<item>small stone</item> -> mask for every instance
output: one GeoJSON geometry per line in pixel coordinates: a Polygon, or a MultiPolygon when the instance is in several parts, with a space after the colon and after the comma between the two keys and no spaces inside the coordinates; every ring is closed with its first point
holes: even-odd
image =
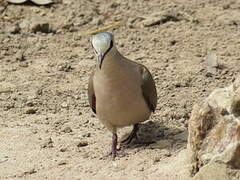
{"type": "Polygon", "coordinates": [[[170,151],[166,149],[163,149],[165,150],[161,153],[166,157],[170,157],[172,155],[170,151]]]}
{"type": "Polygon", "coordinates": [[[15,25],[8,26],[6,29],[6,33],[7,32],[11,34],[18,34],[19,33],[21,29],[20,30],[19,24],[15,24],[15,25]]]}
{"type": "Polygon", "coordinates": [[[72,131],[71,127],[68,126],[66,127],[61,131],[67,133],[73,132],[72,131]]]}
{"type": "Polygon", "coordinates": [[[77,147],[83,147],[88,145],[88,142],[84,141],[81,141],[77,143],[77,147]]]}
{"type": "Polygon", "coordinates": [[[22,62],[18,65],[21,67],[28,67],[28,63],[26,62],[22,62]]]}
{"type": "Polygon", "coordinates": [[[170,46],[174,46],[177,42],[176,40],[171,40],[169,44],[170,46]]]}
{"type": "Polygon", "coordinates": [[[35,104],[31,101],[27,101],[29,102],[26,102],[26,106],[31,107],[35,106],[33,105],[35,104]]]}
{"type": "Polygon", "coordinates": [[[53,33],[56,31],[51,28],[49,23],[48,22],[44,22],[40,20],[34,19],[36,20],[32,20],[34,21],[30,23],[30,27],[28,28],[30,28],[30,32],[35,33],[39,32],[46,33],[52,33],[53,31],[53,33]]]}
{"type": "Polygon", "coordinates": [[[98,26],[102,24],[103,24],[103,22],[101,18],[94,18],[91,23],[91,24],[95,25],[99,25],[98,26]]]}
{"type": "Polygon", "coordinates": [[[38,132],[36,129],[32,129],[32,133],[35,134],[39,133],[38,132]]]}
{"type": "Polygon", "coordinates": [[[61,105],[61,107],[66,108],[68,107],[68,104],[65,102],[64,101],[61,105]]]}
{"type": "Polygon", "coordinates": [[[35,114],[37,111],[37,109],[35,108],[28,108],[25,113],[28,114],[35,114]]]}
{"type": "Polygon", "coordinates": [[[236,117],[240,116],[240,88],[238,89],[237,90],[234,96],[233,95],[232,103],[230,107],[230,109],[231,113],[235,115],[236,117]]]}
{"type": "Polygon", "coordinates": [[[82,157],[86,159],[87,158],[89,158],[89,152],[87,152],[83,154],[82,157]]]}
{"type": "Polygon", "coordinates": [[[67,147],[62,147],[58,150],[61,152],[66,152],[67,151],[67,147]]]}
{"type": "Polygon", "coordinates": [[[20,50],[20,51],[17,52],[15,56],[17,62],[18,61],[25,61],[24,52],[20,50]]]}
{"type": "Polygon", "coordinates": [[[89,133],[85,133],[81,136],[84,137],[90,137],[91,135],[91,133],[87,132],[89,133]]]}
{"type": "Polygon", "coordinates": [[[212,75],[216,74],[217,70],[218,66],[219,67],[218,63],[218,59],[216,54],[210,54],[206,57],[207,67],[207,77],[209,73],[210,74],[214,74],[212,75]]]}
{"type": "Polygon", "coordinates": [[[53,148],[53,142],[51,138],[49,138],[45,140],[46,141],[42,143],[41,148],[53,148]]]}
{"type": "Polygon", "coordinates": [[[142,166],[138,166],[137,169],[139,171],[144,171],[144,167],[142,166]]]}
{"type": "Polygon", "coordinates": [[[24,176],[25,175],[33,174],[37,172],[35,169],[36,168],[32,168],[24,172],[24,176]]]}
{"type": "Polygon", "coordinates": [[[155,156],[153,159],[153,163],[155,163],[160,162],[161,158],[159,156],[155,156]]]}
{"type": "Polygon", "coordinates": [[[225,10],[230,8],[230,4],[225,4],[221,7],[225,10]]]}
{"type": "Polygon", "coordinates": [[[66,160],[62,160],[58,162],[58,165],[66,165],[67,164],[66,160]]]}
{"type": "Polygon", "coordinates": [[[58,70],[60,71],[69,72],[74,69],[72,67],[70,64],[66,63],[63,63],[58,65],[58,70]]]}
{"type": "Polygon", "coordinates": [[[39,89],[36,91],[36,95],[42,95],[43,93],[43,89],[39,89]]]}
{"type": "Polygon", "coordinates": [[[23,20],[23,21],[19,23],[19,27],[22,29],[27,29],[30,23],[30,21],[26,19],[23,20]]]}
{"type": "Polygon", "coordinates": [[[154,13],[149,16],[145,18],[146,19],[141,22],[141,26],[145,27],[149,27],[162,24],[166,23],[170,21],[176,22],[174,21],[179,21],[178,17],[171,15],[173,14],[163,13],[154,13]]]}
{"type": "Polygon", "coordinates": [[[72,22],[68,22],[61,27],[64,29],[70,30],[69,29],[74,26],[74,24],[72,22]]]}

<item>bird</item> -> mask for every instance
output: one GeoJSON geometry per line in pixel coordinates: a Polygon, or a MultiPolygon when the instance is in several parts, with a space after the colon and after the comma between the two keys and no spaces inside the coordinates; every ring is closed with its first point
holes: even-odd
{"type": "Polygon", "coordinates": [[[118,140],[117,131],[120,128],[133,125],[133,129],[127,138],[121,142],[126,143],[130,143],[133,138],[137,138],[137,132],[139,129],[139,124],[149,119],[151,113],[155,111],[157,104],[157,92],[154,80],[149,70],[143,65],[128,59],[121,54],[118,50],[115,43],[113,34],[109,32],[101,32],[91,36],[90,41],[97,59],[96,67],[89,78],[88,87],[88,99],[90,107],[100,121],[112,134],[112,144],[110,153],[108,155],[114,159],[121,154],[119,149],[117,149],[118,140]]]}

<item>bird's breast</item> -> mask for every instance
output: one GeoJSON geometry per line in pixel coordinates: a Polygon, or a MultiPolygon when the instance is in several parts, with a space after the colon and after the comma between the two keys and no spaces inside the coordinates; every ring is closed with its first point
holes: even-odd
{"type": "Polygon", "coordinates": [[[150,112],[144,99],[142,94],[141,85],[141,80],[137,73],[133,71],[126,71],[122,73],[120,72],[116,74],[111,74],[113,75],[108,77],[101,75],[95,76],[94,85],[96,100],[97,115],[101,121],[107,121],[115,126],[124,126],[132,124],[137,123],[136,121],[144,121],[148,117],[150,112]]]}

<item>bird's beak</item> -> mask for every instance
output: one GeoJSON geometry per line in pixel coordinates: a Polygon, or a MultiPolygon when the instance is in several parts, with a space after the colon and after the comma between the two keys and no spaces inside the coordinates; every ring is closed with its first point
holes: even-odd
{"type": "Polygon", "coordinates": [[[101,69],[102,64],[104,57],[104,55],[102,54],[98,54],[97,56],[99,64],[99,68],[101,69]]]}

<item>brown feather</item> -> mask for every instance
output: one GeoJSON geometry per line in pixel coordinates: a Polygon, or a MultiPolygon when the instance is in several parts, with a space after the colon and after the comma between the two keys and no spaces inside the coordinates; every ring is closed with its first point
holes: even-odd
{"type": "Polygon", "coordinates": [[[94,89],[93,82],[94,72],[93,72],[90,77],[89,79],[88,88],[88,99],[90,106],[95,114],[96,114],[96,98],[94,89]]]}
{"type": "Polygon", "coordinates": [[[157,92],[156,88],[155,83],[151,74],[147,68],[144,65],[140,64],[139,65],[140,72],[142,76],[142,83],[141,85],[143,96],[149,107],[152,112],[154,112],[156,108],[157,104],[157,92]]]}

